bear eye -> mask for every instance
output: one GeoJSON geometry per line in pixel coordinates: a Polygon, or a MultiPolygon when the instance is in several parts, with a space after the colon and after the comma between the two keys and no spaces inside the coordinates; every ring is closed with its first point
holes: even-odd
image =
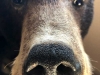
{"type": "Polygon", "coordinates": [[[18,4],[22,4],[24,0],[13,0],[13,3],[18,4]]]}
{"type": "Polygon", "coordinates": [[[84,4],[84,0],[74,0],[73,3],[74,6],[80,7],[84,4]]]}

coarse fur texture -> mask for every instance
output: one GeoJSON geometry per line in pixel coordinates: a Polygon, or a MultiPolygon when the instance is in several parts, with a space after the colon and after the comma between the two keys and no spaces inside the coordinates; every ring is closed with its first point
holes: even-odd
{"type": "MultiPolygon", "coordinates": [[[[72,58],[76,58],[72,60],[75,64],[77,62],[79,63],[81,67],[81,71],[78,72],[74,75],[92,75],[92,69],[88,55],[85,52],[83,47],[82,40],[87,33],[92,20],[93,14],[93,0],[83,0],[84,1],[84,4],[81,6],[75,6],[72,2],[76,0],[21,0],[24,1],[20,4],[17,4],[13,2],[15,0],[1,0],[0,5],[0,42],[0,61],[1,59],[0,66],[0,75],[9,75],[9,70],[11,74],[12,75],[29,75],[24,73],[27,73],[23,71],[25,70],[25,63],[27,63],[28,59],[32,58],[32,62],[29,64],[34,63],[36,64],[36,62],[44,68],[46,69],[46,73],[41,75],[68,75],[68,74],[61,74],[56,72],[56,68],[58,67],[58,64],[67,63],[68,65],[67,64],[68,67],[70,63],[71,68],[77,70],[75,66],[72,66],[71,62],[69,62],[72,58]],[[55,48],[54,51],[59,51],[58,54],[61,53],[61,56],[55,61],[55,64],[53,63],[49,63],[47,62],[52,62],[54,60],[48,60],[45,55],[44,58],[46,59],[39,61],[38,58],[36,60],[34,57],[30,57],[30,55],[33,56],[38,52],[40,51],[37,47],[38,47],[44,52],[42,52],[49,57],[48,54],[49,55],[51,56],[53,52],[52,53],[52,48],[55,48]],[[69,50],[73,50],[69,54],[73,55],[73,57],[69,56],[70,59],[68,59],[67,60],[68,55],[65,54],[68,53],[67,50],[70,52],[69,50]],[[13,61],[15,61],[9,65],[13,64],[12,69],[11,71],[11,66],[7,66],[4,70],[4,66],[13,61]],[[60,59],[64,57],[67,58],[66,59],[60,60],[60,59]],[[45,52],[45,48],[47,50],[48,55],[45,52]],[[62,51],[57,48],[61,48],[63,51],[62,51]],[[45,63],[44,63],[40,61],[45,61],[45,63]],[[35,46],[36,48],[34,51],[35,46]],[[33,52],[33,54],[31,54],[32,52],[33,52]],[[48,52],[50,51],[51,53],[48,52]],[[59,63],[58,61],[59,59],[59,63]]],[[[39,58],[43,56],[38,53],[39,58]]],[[[53,56],[54,59],[57,53],[58,52],[55,52],[55,56],[53,56]]],[[[35,73],[37,74],[30,74],[33,75],[40,75],[40,74],[35,73]]],[[[73,75],[74,74],[70,74],[69,75],[73,75]]],[[[79,1],[83,1],[81,0],[79,0],[79,1]]]]}

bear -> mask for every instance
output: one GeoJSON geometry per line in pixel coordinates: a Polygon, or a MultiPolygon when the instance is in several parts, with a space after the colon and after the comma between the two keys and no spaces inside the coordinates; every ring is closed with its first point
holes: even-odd
{"type": "Polygon", "coordinates": [[[82,45],[82,40],[88,32],[88,30],[91,24],[93,16],[93,0],[1,0],[0,5],[0,61],[0,75],[10,75],[8,74],[15,75],[92,75],[92,68],[89,57],[88,56],[84,50],[83,43],[82,45]]]}

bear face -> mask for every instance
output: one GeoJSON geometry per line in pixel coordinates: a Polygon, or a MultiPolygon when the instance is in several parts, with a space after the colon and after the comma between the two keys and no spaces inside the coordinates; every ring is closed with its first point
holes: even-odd
{"type": "Polygon", "coordinates": [[[75,75],[91,75],[92,71],[91,70],[91,65],[89,61],[88,57],[83,48],[81,39],[87,34],[89,26],[90,26],[92,20],[93,14],[93,0],[9,0],[2,0],[0,4],[0,11],[1,9],[0,16],[0,36],[4,38],[4,42],[5,40],[9,49],[9,45],[11,48],[10,52],[6,49],[9,53],[9,55],[13,55],[13,49],[19,49],[20,46],[20,48],[19,53],[16,59],[13,64],[14,64],[12,70],[12,75],[25,75],[23,74],[30,75],[38,75],[42,74],[47,75],[73,75],[75,72],[75,75]],[[36,71],[33,69],[38,67],[38,66],[42,67],[42,71],[40,68],[39,72],[41,73],[37,73],[38,69],[36,69],[36,71]],[[61,71],[64,67],[65,71],[61,71]],[[31,67],[33,66],[34,63],[36,67],[31,67]],[[40,58],[44,56],[44,59],[40,58]],[[56,52],[55,53],[55,54],[52,53],[56,52]],[[67,71],[69,72],[64,72],[67,71]]]}

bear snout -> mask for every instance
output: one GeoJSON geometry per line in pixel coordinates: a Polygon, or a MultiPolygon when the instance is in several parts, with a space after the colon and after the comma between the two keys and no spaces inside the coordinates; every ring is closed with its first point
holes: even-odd
{"type": "Polygon", "coordinates": [[[35,46],[30,50],[30,51],[27,58],[26,57],[25,63],[23,69],[24,74],[27,75],[49,75],[49,72],[53,74],[50,75],[56,75],[54,74],[59,75],[78,75],[81,71],[81,66],[77,59],[76,59],[74,55],[73,50],[68,47],[61,44],[40,44],[35,46]]]}

